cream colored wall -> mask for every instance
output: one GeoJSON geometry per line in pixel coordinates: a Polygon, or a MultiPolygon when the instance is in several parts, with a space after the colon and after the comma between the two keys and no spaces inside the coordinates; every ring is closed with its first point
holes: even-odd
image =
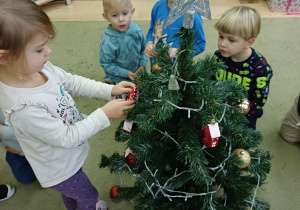
{"type": "MultiPolygon", "coordinates": [[[[62,1],[60,3],[56,2],[54,3],[50,2],[42,6],[42,7],[53,21],[105,21],[102,15],[103,10],[102,7],[102,0],[72,0],[72,4],[68,6],[62,1]]],[[[138,20],[150,20],[151,14],[151,10],[153,6],[158,0],[132,0],[133,5],[135,8],[135,13],[132,19],[135,21],[138,20]]],[[[243,4],[257,9],[260,13],[262,18],[279,18],[300,17],[300,15],[289,15],[285,12],[270,12],[267,4],[266,0],[257,0],[257,3],[249,4],[243,4]]],[[[218,19],[224,11],[231,7],[238,5],[241,5],[240,0],[209,0],[210,4],[212,19],[218,19]]]]}

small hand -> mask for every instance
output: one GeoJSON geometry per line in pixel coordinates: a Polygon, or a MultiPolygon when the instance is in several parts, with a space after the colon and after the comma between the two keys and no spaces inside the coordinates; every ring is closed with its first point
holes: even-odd
{"type": "Polygon", "coordinates": [[[174,58],[176,56],[178,49],[176,48],[170,48],[169,53],[170,58],[174,58]]]}
{"type": "Polygon", "coordinates": [[[112,96],[121,95],[125,93],[127,93],[131,91],[135,86],[135,84],[127,81],[122,81],[118,83],[112,88],[111,94],[112,96]]]}
{"type": "Polygon", "coordinates": [[[144,66],[140,66],[135,73],[138,74],[139,71],[144,71],[145,69],[145,67],[144,66]]]}
{"type": "Polygon", "coordinates": [[[125,118],[127,115],[126,110],[130,110],[134,108],[135,104],[134,105],[134,100],[131,101],[123,99],[116,99],[109,102],[102,107],[101,108],[105,114],[106,114],[109,119],[114,119],[125,118]]]}
{"type": "Polygon", "coordinates": [[[147,44],[144,52],[146,56],[150,58],[154,56],[155,55],[154,48],[155,47],[152,41],[148,42],[147,44]]]}
{"type": "Polygon", "coordinates": [[[134,80],[134,79],[137,75],[137,73],[134,73],[130,71],[128,73],[128,77],[130,80],[134,80]]]}

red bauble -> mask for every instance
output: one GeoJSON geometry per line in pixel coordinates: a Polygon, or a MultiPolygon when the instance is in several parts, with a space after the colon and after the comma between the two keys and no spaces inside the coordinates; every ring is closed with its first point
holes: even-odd
{"type": "Polygon", "coordinates": [[[132,92],[127,93],[126,98],[124,99],[129,100],[135,100],[138,96],[138,86],[136,86],[130,91],[132,92]]]}
{"type": "Polygon", "coordinates": [[[118,192],[117,192],[120,187],[121,186],[113,186],[110,190],[110,196],[112,199],[116,199],[118,196],[118,192]]]}

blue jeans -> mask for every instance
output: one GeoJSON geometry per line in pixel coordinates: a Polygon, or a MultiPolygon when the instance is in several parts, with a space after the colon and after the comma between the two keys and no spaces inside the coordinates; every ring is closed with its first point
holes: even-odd
{"type": "Polygon", "coordinates": [[[27,184],[31,183],[36,180],[36,177],[30,165],[25,156],[23,156],[6,151],[6,160],[9,165],[10,166],[13,173],[18,182],[22,183],[23,184],[27,184]]]}

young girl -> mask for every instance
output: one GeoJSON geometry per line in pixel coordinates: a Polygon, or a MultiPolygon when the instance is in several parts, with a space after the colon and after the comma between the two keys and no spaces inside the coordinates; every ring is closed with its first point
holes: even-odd
{"type": "Polygon", "coordinates": [[[50,187],[61,193],[67,209],[99,209],[104,210],[108,208],[105,201],[98,201],[98,192],[81,169],[88,154],[89,148],[88,138],[110,125],[109,118],[121,118],[126,116],[124,110],[131,110],[134,106],[134,102],[120,99],[112,100],[102,107],[97,109],[84,119],[80,113],[71,95],[100,98],[111,100],[112,96],[119,95],[129,92],[135,85],[129,82],[121,82],[114,86],[67,73],[63,70],[51,64],[48,60],[51,51],[46,43],[55,37],[55,30],[49,18],[42,9],[30,0],[0,0],[0,95],[1,99],[0,106],[4,113],[7,123],[13,130],[22,148],[27,159],[32,167],[37,178],[43,187],[50,187]]]}

